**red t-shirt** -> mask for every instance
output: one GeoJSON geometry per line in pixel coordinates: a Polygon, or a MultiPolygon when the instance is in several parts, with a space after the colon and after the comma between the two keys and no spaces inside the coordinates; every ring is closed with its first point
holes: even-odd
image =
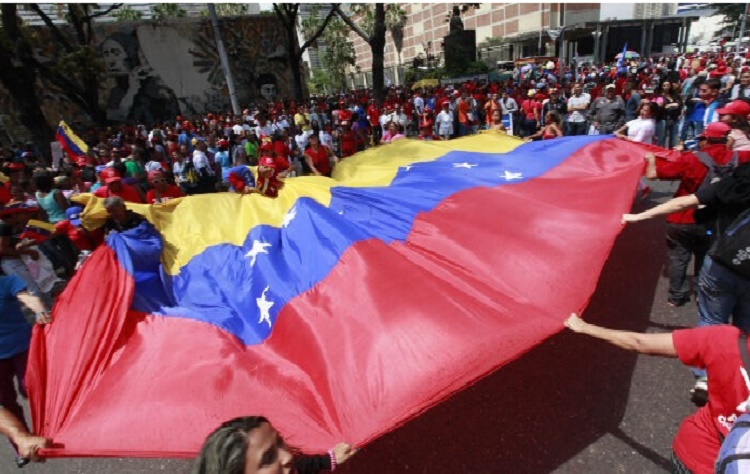
{"type": "Polygon", "coordinates": [[[157,202],[156,193],[154,189],[149,189],[146,199],[148,204],[153,204],[164,203],[172,199],[186,196],[178,186],[172,185],[168,185],[166,190],[161,193],[161,200],[157,202]]]}
{"type": "MultiPolygon", "coordinates": [[[[310,157],[314,166],[318,172],[325,176],[330,176],[331,171],[331,167],[329,159],[329,153],[328,148],[323,145],[319,145],[317,152],[311,147],[305,150],[304,154],[310,157]]],[[[342,151],[343,149],[343,140],[342,142],[342,151]]],[[[353,135],[353,131],[349,133],[353,135]]]]}
{"type": "Polygon", "coordinates": [[[121,197],[124,201],[129,202],[138,203],[142,203],[140,195],[133,187],[127,184],[122,183],[122,187],[121,192],[117,193],[110,191],[108,186],[105,185],[98,188],[93,194],[100,198],[105,198],[113,196],[121,197]]]}
{"type": "Polygon", "coordinates": [[[708,403],[683,421],[673,443],[674,452],[694,474],[714,474],[714,466],[720,447],[720,435],[725,438],[739,414],[735,408],[747,399],[749,392],[739,369],[743,366],[738,348],[739,329],[733,326],[720,325],[675,331],[672,337],[674,346],[681,362],[685,365],[707,369],[710,382],[708,386],[708,403]]]}
{"type": "Polygon", "coordinates": [[[523,101],[521,105],[521,109],[525,115],[527,120],[535,120],[536,118],[535,111],[539,111],[538,102],[532,99],[528,99],[523,101]]]}
{"type": "Polygon", "coordinates": [[[88,231],[82,228],[73,226],[68,219],[57,222],[55,226],[57,234],[67,235],[74,245],[80,250],[92,251],[104,242],[104,238],[103,228],[99,228],[92,231],[88,231]]]}
{"type": "Polygon", "coordinates": [[[10,202],[12,197],[10,191],[10,182],[4,184],[0,184],[0,204],[5,205],[9,202],[10,202]]]}
{"type": "MultiPolygon", "coordinates": [[[[707,174],[707,167],[691,152],[670,151],[657,153],[656,168],[658,178],[668,180],[680,180],[680,183],[673,197],[685,196],[695,193],[707,174]]],[[[728,163],[732,158],[733,152],[721,144],[714,144],[705,146],[703,151],[709,154],[717,164],[722,165],[728,163]]],[[[678,224],[694,224],[693,209],[683,211],[671,214],[666,217],[667,222],[678,224]]],[[[738,163],[750,162],[750,151],[738,151],[738,163]]]]}
{"type": "Polygon", "coordinates": [[[379,126],[380,112],[377,108],[372,105],[370,105],[367,109],[366,113],[369,117],[370,125],[374,127],[379,126]]]}
{"type": "Polygon", "coordinates": [[[342,131],[340,136],[341,148],[341,159],[352,155],[356,153],[356,145],[357,139],[355,134],[353,130],[350,130],[347,132],[342,131]]]}

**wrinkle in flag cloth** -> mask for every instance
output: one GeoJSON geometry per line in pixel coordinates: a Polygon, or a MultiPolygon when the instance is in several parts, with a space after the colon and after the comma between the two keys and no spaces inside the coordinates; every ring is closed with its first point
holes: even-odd
{"type": "MultiPolygon", "coordinates": [[[[361,447],[525,352],[561,329],[566,314],[584,309],[621,226],[619,217],[629,209],[643,168],[642,146],[604,136],[562,138],[528,143],[504,135],[484,134],[446,142],[399,141],[349,157],[335,169],[333,178],[305,177],[288,179],[278,198],[222,193],[181,198],[159,206],[131,205],[149,220],[133,230],[108,236],[107,244],[94,252],[57,302],[52,325],[34,330],[28,378],[35,431],[55,440],[49,456],[194,457],[208,433],[231,417],[253,414],[266,415],[294,446],[311,451],[324,450],[344,439],[361,447]]],[[[83,216],[87,226],[104,218],[101,200],[88,195],[83,216]]]]}

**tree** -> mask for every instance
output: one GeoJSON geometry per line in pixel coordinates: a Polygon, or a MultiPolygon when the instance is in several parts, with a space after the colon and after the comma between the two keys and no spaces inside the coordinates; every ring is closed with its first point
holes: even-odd
{"type": "Polygon", "coordinates": [[[360,21],[359,26],[350,16],[343,12],[338,4],[333,4],[333,7],[339,17],[358,35],[371,47],[372,57],[373,93],[376,100],[382,102],[385,97],[384,78],[384,57],[386,28],[385,19],[385,4],[377,2],[372,10],[373,4],[367,4],[353,5],[352,10],[356,16],[359,11],[360,21]],[[371,20],[368,11],[372,11],[371,20]],[[371,28],[365,28],[371,25],[371,28]]]}
{"type": "Polygon", "coordinates": [[[387,30],[390,32],[397,52],[397,82],[400,82],[398,76],[401,65],[401,53],[403,48],[404,34],[404,30],[407,20],[407,16],[405,10],[401,9],[398,4],[388,4],[386,8],[386,14],[385,21],[387,30]]]}
{"type": "Polygon", "coordinates": [[[114,16],[118,22],[132,22],[140,20],[142,17],[142,12],[134,9],[131,6],[127,5],[112,14],[113,18],[114,16]]]}
{"type": "Polygon", "coordinates": [[[215,3],[216,12],[218,16],[240,16],[248,14],[248,8],[247,4],[237,3],[215,3]]]}
{"type": "Polygon", "coordinates": [[[308,82],[308,86],[311,93],[318,94],[327,94],[332,90],[333,82],[328,69],[324,68],[317,68],[312,70],[311,77],[308,82]]]}
{"type": "Polygon", "coordinates": [[[273,8],[276,15],[285,30],[288,44],[291,50],[288,56],[288,64],[293,76],[293,88],[292,95],[300,102],[303,98],[303,93],[301,67],[301,62],[304,51],[312,45],[323,32],[330,21],[334,14],[334,8],[331,9],[317,30],[313,32],[309,38],[307,38],[304,44],[300,45],[297,38],[297,28],[299,16],[299,10],[300,4],[282,3],[274,3],[273,8]]]}
{"type": "Polygon", "coordinates": [[[722,22],[722,26],[727,27],[731,27],[733,31],[741,23],[744,12],[747,7],[746,3],[717,3],[710,6],[716,9],[713,15],[715,16],[719,15],[724,17],[724,21],[722,22]]]}
{"type": "MultiPolygon", "coordinates": [[[[330,20],[321,37],[325,46],[319,49],[322,66],[325,71],[325,75],[319,74],[320,78],[326,78],[329,82],[329,86],[334,86],[346,90],[346,70],[347,66],[356,64],[353,45],[349,39],[349,29],[340,18],[336,17],[330,20]]],[[[312,36],[324,20],[317,15],[317,10],[313,10],[312,14],[302,22],[302,28],[303,36],[307,38],[312,36]]]]}
{"type": "MultiPolygon", "coordinates": [[[[59,16],[65,18],[70,28],[64,28],[54,22],[38,4],[29,4],[25,7],[31,10],[43,21],[60,51],[49,58],[36,57],[34,51],[41,48],[39,34],[23,26],[15,4],[4,2],[1,6],[0,53],[0,81],[8,91],[24,125],[29,131],[35,142],[41,144],[51,142],[55,137],[42,111],[42,104],[37,89],[38,79],[42,79],[45,90],[54,88],[88,114],[93,121],[102,124],[106,122],[106,112],[99,102],[99,75],[103,70],[103,65],[93,46],[93,25],[96,18],[106,15],[120,8],[122,4],[113,4],[98,11],[93,4],[59,4],[59,16]]],[[[48,159],[49,151],[44,147],[48,159]]]]}
{"type": "Polygon", "coordinates": [[[159,22],[163,22],[170,18],[181,17],[185,17],[187,14],[186,10],[182,9],[178,4],[172,3],[163,3],[155,5],[151,8],[152,19],[159,22]]]}

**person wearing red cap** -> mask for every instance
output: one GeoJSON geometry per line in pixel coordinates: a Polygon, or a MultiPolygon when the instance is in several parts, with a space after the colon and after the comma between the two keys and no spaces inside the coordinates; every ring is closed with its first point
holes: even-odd
{"type": "MultiPolygon", "coordinates": [[[[709,125],[699,139],[700,156],[693,152],[672,151],[645,154],[646,165],[645,177],[650,179],[679,180],[680,184],[674,194],[675,199],[695,193],[701,186],[708,173],[708,168],[704,161],[710,160],[718,166],[728,165],[734,158],[732,152],[726,148],[727,138],[730,128],[726,123],[716,122],[709,125]]],[[[694,275],[698,274],[710,243],[710,230],[705,223],[697,223],[692,209],[668,214],[667,219],[668,272],[670,280],[668,303],[672,306],[681,306],[690,300],[691,291],[687,277],[687,268],[693,255],[695,256],[694,275]]],[[[750,152],[741,152],[737,158],[739,162],[750,161],[750,152]]]]}
{"type": "Polygon", "coordinates": [[[146,200],[147,204],[161,204],[173,199],[186,196],[179,187],[168,183],[165,174],[161,171],[157,170],[155,171],[149,171],[147,178],[148,182],[151,187],[147,193],[146,200]]]}
{"type": "Polygon", "coordinates": [[[278,196],[278,192],[283,186],[283,182],[279,180],[275,162],[273,156],[264,155],[259,159],[257,184],[254,192],[258,192],[265,196],[274,198],[278,196]]]}
{"type": "Polygon", "coordinates": [[[735,100],[724,107],[717,109],[716,113],[719,115],[720,121],[728,125],[732,128],[728,137],[727,148],[736,151],[750,151],[750,125],[748,125],[748,117],[750,114],[750,104],[743,100],[735,100]]]}
{"type": "MultiPolygon", "coordinates": [[[[341,122],[341,129],[339,133],[340,151],[342,159],[351,156],[357,152],[357,136],[351,127],[350,116],[342,112],[343,118],[341,122]]],[[[330,168],[328,171],[330,175],[330,168]]]]}
{"type": "Polygon", "coordinates": [[[127,184],[123,183],[120,175],[113,167],[108,167],[100,172],[100,176],[103,180],[105,185],[98,188],[93,194],[100,198],[106,198],[112,196],[116,196],[121,197],[124,201],[136,203],[143,203],[142,193],[136,188],[127,184]]]}
{"type": "MultiPolygon", "coordinates": [[[[338,159],[332,151],[327,147],[320,144],[319,135],[312,134],[309,138],[309,146],[304,152],[304,158],[307,165],[313,174],[317,176],[330,176],[332,169],[332,164],[338,163],[338,159]]],[[[343,141],[342,148],[343,150],[343,141]]]]}

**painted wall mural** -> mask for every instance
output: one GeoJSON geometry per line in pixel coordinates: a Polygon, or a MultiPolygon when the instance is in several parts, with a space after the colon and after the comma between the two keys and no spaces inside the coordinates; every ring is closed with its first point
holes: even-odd
{"type": "MultiPolygon", "coordinates": [[[[105,69],[101,81],[100,102],[105,106],[108,119],[115,121],[148,122],[171,119],[178,115],[188,115],[209,112],[226,112],[229,108],[228,91],[216,48],[213,30],[207,18],[174,19],[165,24],[150,22],[100,24],[95,27],[96,45],[105,69]]],[[[240,105],[244,105],[291,96],[293,76],[286,63],[288,48],[283,28],[274,16],[250,16],[237,18],[222,19],[222,35],[232,68],[240,105]]],[[[43,86],[47,118],[54,125],[62,117],[69,121],[87,122],[85,114],[43,86]]],[[[53,40],[49,38],[49,45],[36,53],[43,57],[50,57],[58,52],[53,40]]],[[[38,30],[41,36],[49,36],[43,27],[38,30]]],[[[0,97],[0,104],[9,102],[6,97],[0,97]]],[[[8,93],[0,89],[0,96],[8,93]]]]}

